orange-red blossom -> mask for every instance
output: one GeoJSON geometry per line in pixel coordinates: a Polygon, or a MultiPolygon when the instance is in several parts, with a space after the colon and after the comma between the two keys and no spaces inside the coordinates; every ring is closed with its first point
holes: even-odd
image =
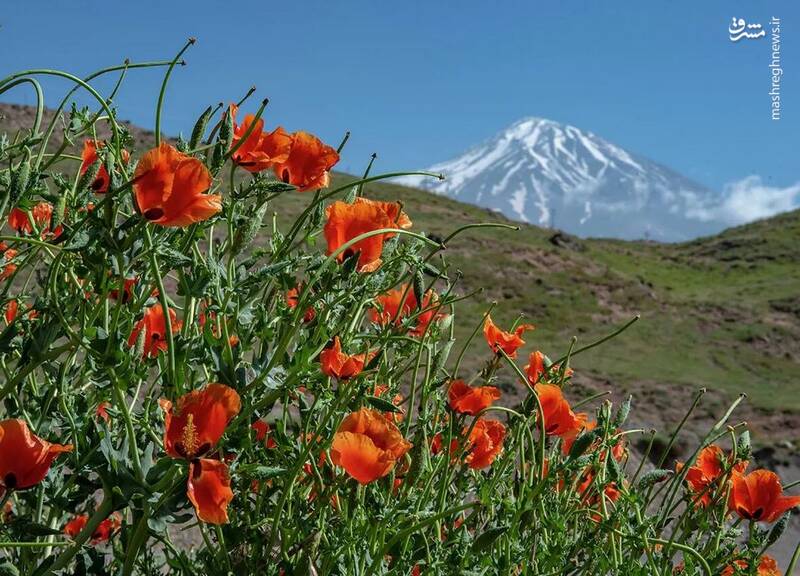
{"type": "Polygon", "coordinates": [[[230,112],[234,120],[233,146],[238,146],[232,157],[233,162],[244,169],[252,173],[257,173],[288,160],[292,144],[292,137],[281,126],[269,133],[264,131],[264,120],[260,117],[257,121],[253,114],[246,115],[243,123],[235,124],[238,108],[235,104],[230,104],[230,112]],[[252,130],[246,140],[239,146],[240,142],[252,125],[252,130]]]}
{"type": "Polygon", "coordinates": [[[363,369],[364,365],[370,361],[374,356],[376,352],[371,352],[352,355],[348,355],[342,351],[340,339],[336,336],[331,346],[323,350],[320,354],[321,371],[328,376],[340,379],[349,379],[358,375],[363,369]]]}
{"type": "MultiPolygon", "coordinates": [[[[324,232],[327,244],[327,254],[331,255],[350,241],[364,234],[387,228],[409,229],[412,224],[408,216],[403,213],[399,203],[383,202],[374,201],[359,197],[351,204],[340,201],[333,202],[326,210],[326,221],[324,232]]],[[[372,272],[378,269],[382,262],[381,258],[384,242],[394,235],[390,233],[381,233],[361,240],[337,255],[337,260],[341,262],[348,257],[358,254],[358,271],[363,272],[372,272]]]]}
{"type": "MultiPolygon", "coordinates": [[[[135,346],[143,330],[145,334],[144,339],[144,350],[143,355],[146,357],[155,357],[161,352],[167,350],[166,330],[166,324],[163,312],[163,308],[160,303],[147,308],[142,319],[135,325],[128,342],[129,346],[135,346]]],[[[173,334],[178,333],[181,328],[182,324],[178,319],[174,310],[169,309],[171,329],[173,334]]]]}
{"type": "Polygon", "coordinates": [[[201,389],[190,392],[180,397],[175,406],[170,400],[162,399],[160,405],[165,414],[164,448],[170,457],[186,459],[190,462],[187,495],[194,506],[200,520],[214,524],[222,524],[228,522],[227,507],[233,497],[228,470],[224,462],[203,457],[213,450],[230,422],[240,411],[241,403],[238,393],[231,388],[222,384],[212,383],[201,389]]]}
{"type": "Polygon", "coordinates": [[[7,419],[0,422],[0,487],[4,490],[21,490],[29,488],[41,482],[46,476],[53,461],[62,453],[72,451],[73,445],[54,444],[40,438],[30,431],[26,422],[20,419],[7,419]]]}
{"type": "Polygon", "coordinates": [[[800,504],[800,496],[784,496],[780,480],[776,473],[766,470],[756,470],[748,474],[734,471],[731,475],[731,488],[729,498],[729,509],[737,513],[742,519],[770,523],[780,518],[784,513],[800,504]]]}
{"type": "Polygon", "coordinates": [[[491,419],[479,418],[473,427],[467,439],[467,444],[465,461],[471,469],[482,469],[490,466],[498,455],[502,452],[504,439],[506,435],[506,428],[501,422],[491,419]]]}
{"type": "MultiPolygon", "coordinates": [[[[707,507],[711,502],[715,489],[726,473],[725,461],[731,458],[726,457],[722,449],[716,445],[708,445],[699,452],[694,464],[687,469],[685,479],[690,490],[696,495],[694,499],[696,505],[700,507],[707,507]]],[[[743,473],[747,466],[747,461],[737,462],[733,467],[733,472],[743,473]]],[[[678,461],[676,468],[679,473],[682,469],[684,464],[678,461]]],[[[727,466],[730,467],[730,461],[727,466]]]]}
{"type": "Polygon", "coordinates": [[[448,391],[449,407],[456,412],[472,415],[476,415],[501,397],[501,393],[498,388],[491,386],[485,386],[471,387],[462,380],[455,380],[451,382],[448,391]]]}
{"type": "Polygon", "coordinates": [[[396,425],[388,420],[378,411],[363,408],[347,416],[339,427],[334,437],[330,452],[333,463],[345,469],[348,474],[362,484],[367,484],[387,475],[412,446],[404,438],[396,425]]]}
{"type": "Polygon", "coordinates": [[[336,150],[330,146],[325,144],[317,137],[307,132],[299,131],[291,134],[291,143],[288,155],[285,159],[273,164],[273,170],[276,176],[282,181],[296,186],[298,191],[302,192],[327,187],[330,179],[329,172],[334,165],[339,161],[339,156],[336,150]]]}
{"type": "Polygon", "coordinates": [[[512,358],[516,358],[517,350],[526,343],[521,337],[524,332],[535,328],[532,324],[521,324],[512,332],[506,332],[496,326],[488,314],[484,323],[484,336],[490,348],[497,354],[501,350],[507,355],[512,358]]]}
{"type": "Polygon", "coordinates": [[[369,310],[369,316],[371,321],[385,327],[394,321],[395,326],[399,326],[403,320],[417,312],[422,311],[417,317],[415,324],[408,332],[413,336],[422,336],[426,331],[429,325],[439,315],[436,308],[438,297],[432,290],[428,290],[423,297],[423,301],[419,303],[413,291],[408,284],[404,284],[375,298],[376,303],[378,306],[369,310]]]}
{"type": "Polygon", "coordinates": [[[197,222],[204,221],[221,211],[221,195],[206,194],[212,183],[211,175],[203,163],[196,158],[185,155],[165,142],[157,148],[151,149],[143,155],[138,164],[134,176],[134,189],[137,206],[143,217],[154,224],[167,227],[185,227],[197,222]]]}
{"type": "MultiPolygon", "coordinates": [[[[771,557],[767,555],[762,555],[757,566],[756,576],[783,576],[776,561],[771,557]]],[[[749,565],[745,560],[736,559],[721,572],[720,576],[732,576],[737,573],[747,573],[749,565]]]]}
{"type": "MultiPolygon", "coordinates": [[[[118,530],[121,526],[121,521],[118,513],[102,520],[94,531],[91,536],[91,542],[94,544],[109,540],[112,534],[118,530]]],[[[72,518],[64,527],[63,532],[74,539],[85,527],[89,520],[89,514],[81,514],[72,518]]]]}
{"type": "MultiPolygon", "coordinates": [[[[100,141],[96,141],[92,139],[84,140],[84,144],[81,157],[82,163],[80,169],[80,174],[83,175],[98,158],[98,149],[105,147],[105,143],[100,141]]],[[[101,194],[107,192],[110,182],[110,176],[105,165],[101,165],[94,180],[89,187],[95,192],[101,194]]],[[[127,163],[130,156],[127,150],[123,149],[121,151],[123,162],[127,163]]]]}

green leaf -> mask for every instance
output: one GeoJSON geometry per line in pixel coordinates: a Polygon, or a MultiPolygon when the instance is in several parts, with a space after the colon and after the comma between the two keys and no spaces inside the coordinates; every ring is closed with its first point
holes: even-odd
{"type": "Polygon", "coordinates": [[[371,405],[377,409],[384,412],[399,413],[403,411],[391,402],[382,398],[374,396],[366,396],[366,401],[371,405]]]}
{"type": "Polygon", "coordinates": [[[471,553],[476,554],[488,549],[493,545],[495,541],[509,529],[508,525],[499,527],[489,528],[476,538],[471,547],[471,553]]]}

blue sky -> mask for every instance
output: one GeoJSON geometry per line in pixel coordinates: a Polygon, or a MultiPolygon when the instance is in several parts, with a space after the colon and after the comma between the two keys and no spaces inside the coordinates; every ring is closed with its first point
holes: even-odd
{"type": "MultiPolygon", "coordinates": [[[[534,115],[570,123],[669,166],[710,187],[720,190],[725,184],[758,174],[766,186],[787,187],[798,182],[797,140],[800,129],[800,6],[795,2],[742,2],[734,0],[634,1],[407,1],[403,2],[349,1],[278,2],[242,0],[234,3],[205,0],[116,2],[51,0],[6,3],[0,18],[0,75],[32,67],[60,68],[82,75],[129,57],[136,61],[170,58],[190,35],[199,39],[186,55],[189,66],[177,70],[166,102],[164,128],[168,133],[189,132],[197,115],[207,104],[238,99],[252,83],[271,101],[265,117],[268,123],[312,131],[335,145],[348,128],[353,135],[340,166],[347,171],[360,172],[372,151],[379,154],[377,169],[419,168],[452,157],[523,116],[534,115]],[[770,47],[765,38],[731,43],[727,29],[732,16],[766,24],[772,15],[782,19],[783,117],[778,123],[769,119],[770,47]]],[[[117,102],[121,117],[150,128],[161,72],[132,72],[117,102]]],[[[66,85],[47,80],[44,96],[54,104],[66,85]]],[[[2,100],[31,103],[33,98],[24,88],[1,96],[2,100]]]]}

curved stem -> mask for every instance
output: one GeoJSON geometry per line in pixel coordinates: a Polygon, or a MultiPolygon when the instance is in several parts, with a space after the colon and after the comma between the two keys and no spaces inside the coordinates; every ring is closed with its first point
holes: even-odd
{"type": "Polygon", "coordinates": [[[181,57],[188,48],[195,43],[195,39],[190,37],[187,42],[170,63],[165,74],[158,97],[156,109],[155,124],[155,147],[158,148],[161,142],[161,117],[164,99],[168,82],[172,72],[177,63],[179,62],[181,57]]]}

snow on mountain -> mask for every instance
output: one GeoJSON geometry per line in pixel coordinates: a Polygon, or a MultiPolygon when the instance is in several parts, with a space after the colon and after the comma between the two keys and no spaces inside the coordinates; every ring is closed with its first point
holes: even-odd
{"type": "Polygon", "coordinates": [[[559,228],[580,236],[611,237],[630,239],[650,238],[665,241],[680,241],[721,230],[725,224],[710,219],[711,207],[719,203],[720,198],[716,193],[661,165],[633,154],[593,134],[571,126],[540,118],[524,118],[494,137],[454,159],[432,166],[429,171],[443,173],[447,178],[442,182],[419,176],[402,177],[399,182],[498,211],[512,219],[547,227],[559,228]]]}

